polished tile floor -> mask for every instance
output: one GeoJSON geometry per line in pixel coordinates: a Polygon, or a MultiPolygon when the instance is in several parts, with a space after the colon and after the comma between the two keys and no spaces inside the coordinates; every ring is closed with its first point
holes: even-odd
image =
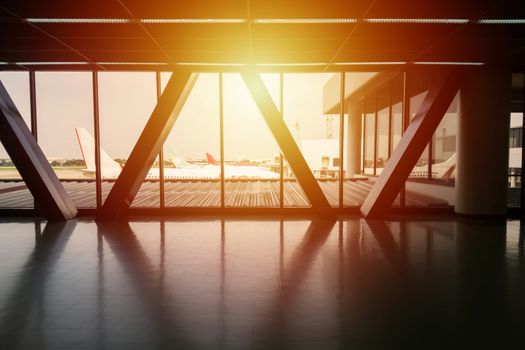
{"type": "Polygon", "coordinates": [[[251,219],[135,221],[101,225],[85,219],[62,224],[4,219],[0,220],[0,349],[354,349],[431,348],[522,348],[525,343],[525,258],[519,221],[480,222],[455,219],[376,222],[355,218],[333,221],[251,219]]]}

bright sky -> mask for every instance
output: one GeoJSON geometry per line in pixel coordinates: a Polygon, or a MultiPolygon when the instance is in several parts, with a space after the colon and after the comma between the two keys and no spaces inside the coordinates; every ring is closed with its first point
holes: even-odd
{"type": "MultiPolygon", "coordinates": [[[[74,127],[83,127],[93,134],[93,109],[91,73],[87,72],[38,72],[36,76],[38,127],[39,142],[48,157],[69,158],[82,158],[74,131],[74,127]]],[[[143,73],[101,72],[99,76],[99,92],[101,135],[101,145],[112,158],[127,158],[156,103],[155,73],[143,73]]],[[[207,151],[219,159],[219,103],[218,74],[209,74],[200,75],[166,143],[166,152],[170,148],[187,158],[204,158],[207,151]]],[[[253,159],[267,159],[278,153],[278,148],[240,75],[224,74],[225,159],[239,159],[245,157],[253,159]]],[[[301,139],[324,138],[326,134],[326,119],[322,112],[323,86],[333,74],[286,74],[284,81],[284,117],[294,138],[298,133],[293,124],[299,122],[301,139]]],[[[30,119],[28,72],[0,72],[0,78],[26,121],[30,119]]],[[[279,106],[279,74],[265,74],[263,78],[275,101],[279,106]]],[[[162,82],[164,86],[170,77],[170,73],[162,73],[162,82]]],[[[338,133],[337,118],[334,118],[334,136],[338,133]]],[[[0,158],[7,158],[6,152],[0,147],[0,158]]]]}

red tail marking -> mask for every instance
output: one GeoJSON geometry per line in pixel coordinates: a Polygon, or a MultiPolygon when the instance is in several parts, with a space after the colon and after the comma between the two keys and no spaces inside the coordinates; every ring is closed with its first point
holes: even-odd
{"type": "Polygon", "coordinates": [[[213,165],[217,165],[218,163],[210,153],[206,153],[206,157],[207,157],[208,164],[213,165]]]}

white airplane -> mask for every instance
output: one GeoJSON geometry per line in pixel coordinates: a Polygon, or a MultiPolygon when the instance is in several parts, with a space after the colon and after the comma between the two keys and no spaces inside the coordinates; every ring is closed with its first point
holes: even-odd
{"type": "MultiPolygon", "coordinates": [[[[432,164],[432,179],[437,179],[446,180],[450,179],[455,178],[456,162],[456,155],[455,153],[447,159],[442,162],[432,164]]],[[[411,172],[410,175],[411,178],[428,178],[428,165],[424,165],[422,166],[415,166],[411,172]]],[[[377,173],[378,175],[382,172],[383,168],[378,168],[377,173]]],[[[371,167],[370,170],[374,170],[371,167]]]]}
{"type": "MultiPolygon", "coordinates": [[[[164,168],[164,179],[220,179],[220,166],[216,164],[211,165],[200,166],[187,163],[184,160],[180,160],[175,163],[176,168],[164,168]],[[176,163],[180,163],[179,167],[176,163]]],[[[82,155],[87,168],[83,170],[83,175],[90,178],[95,178],[95,142],[93,138],[85,128],[75,128],[82,155]]],[[[248,166],[244,167],[234,166],[225,166],[225,179],[243,179],[247,178],[254,179],[279,179],[279,174],[264,168],[248,166]]],[[[122,165],[114,160],[100,147],[100,154],[101,176],[104,179],[116,179],[119,175],[122,169],[122,165]]],[[[151,168],[148,172],[146,179],[159,179],[159,168],[151,168]]]]}
{"type": "MultiPolygon", "coordinates": [[[[165,179],[218,179],[220,176],[220,169],[218,170],[213,168],[192,166],[187,166],[180,168],[164,168],[164,175],[165,179]]],[[[94,153],[95,147],[95,143],[93,138],[85,128],[75,128],[82,155],[87,168],[83,170],[84,177],[95,178],[95,157],[94,153]]],[[[122,169],[122,165],[114,160],[101,148],[100,153],[101,175],[103,179],[116,179],[119,175],[122,169]]],[[[146,176],[146,179],[159,179],[159,168],[151,168],[146,176]]]]}
{"type": "MultiPolygon", "coordinates": [[[[456,155],[455,153],[447,159],[442,162],[432,164],[431,178],[434,179],[449,180],[447,179],[455,178],[456,162],[456,155]]],[[[428,165],[424,165],[422,166],[415,166],[410,174],[410,177],[415,178],[428,178],[428,165]]]]}

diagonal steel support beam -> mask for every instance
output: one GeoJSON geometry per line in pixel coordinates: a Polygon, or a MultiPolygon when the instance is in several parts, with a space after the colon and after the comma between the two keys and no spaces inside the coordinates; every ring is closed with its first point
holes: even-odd
{"type": "Polygon", "coordinates": [[[431,138],[455,96],[463,80],[463,74],[459,72],[445,72],[436,77],[431,86],[416,115],[408,127],[381,174],[361,207],[361,214],[367,218],[375,218],[383,216],[389,209],[431,138]]]}
{"type": "Polygon", "coordinates": [[[331,209],[329,204],[320,187],[288,129],[282,117],[281,113],[277,108],[263,82],[259,74],[251,71],[246,71],[241,73],[244,80],[265,120],[281,150],[287,160],[310,202],[313,209],[320,211],[327,211],[331,209]]]}
{"type": "Polygon", "coordinates": [[[178,70],[173,72],[172,76],[169,81],[127,161],[109,194],[96,220],[112,220],[124,216],[129,208],[147,174],[177,119],[196,81],[199,74],[184,70],[178,70]]]}
{"type": "Polygon", "coordinates": [[[0,81],[0,140],[32,194],[42,214],[50,221],[64,221],[75,217],[77,213],[76,208],[46,158],[9,95],[3,84],[0,81]]]}

